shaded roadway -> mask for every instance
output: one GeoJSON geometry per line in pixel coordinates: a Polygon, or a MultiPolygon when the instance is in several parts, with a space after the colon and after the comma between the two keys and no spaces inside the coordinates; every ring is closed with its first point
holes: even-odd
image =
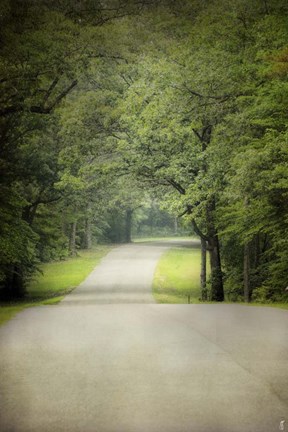
{"type": "Polygon", "coordinates": [[[165,305],[155,304],[151,295],[151,283],[155,266],[161,254],[172,245],[158,242],[125,246],[113,249],[82,285],[56,306],[43,306],[25,310],[0,329],[1,407],[0,430],[14,432],[42,431],[97,432],[261,432],[279,431],[280,420],[288,420],[288,311],[269,308],[222,304],[204,305],[165,305]]]}

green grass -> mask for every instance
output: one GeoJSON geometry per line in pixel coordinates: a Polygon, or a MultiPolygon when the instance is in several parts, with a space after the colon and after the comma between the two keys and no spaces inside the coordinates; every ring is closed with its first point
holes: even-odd
{"type": "Polygon", "coordinates": [[[165,237],[161,236],[163,237],[144,237],[134,238],[133,237],[132,242],[135,243],[158,241],[169,241],[186,240],[193,240],[196,238],[187,236],[179,237],[175,236],[165,237]]]}
{"type": "Polygon", "coordinates": [[[41,265],[40,269],[42,273],[37,276],[30,283],[27,289],[27,294],[24,300],[16,302],[10,302],[9,304],[2,302],[0,305],[0,324],[2,324],[11,318],[20,311],[25,308],[37,305],[43,305],[55,304],[62,300],[64,296],[70,292],[83,281],[100,261],[112,248],[108,246],[98,246],[90,251],[79,251],[78,256],[74,258],[70,258],[64,261],[53,262],[41,265]]]}
{"type": "MultiPolygon", "coordinates": [[[[155,300],[159,303],[181,304],[188,303],[188,295],[190,295],[190,303],[201,303],[200,298],[200,276],[201,254],[200,249],[192,248],[182,248],[179,247],[171,249],[162,255],[159,261],[154,275],[153,286],[153,293],[155,300]]],[[[288,309],[288,303],[260,303],[252,302],[248,304],[240,301],[239,305],[263,307],[271,307],[283,309],[288,309]]],[[[232,304],[236,304],[229,301],[223,303],[232,304]]],[[[205,302],[205,304],[210,303],[217,303],[215,302],[205,302]]]]}
{"type": "Polygon", "coordinates": [[[68,259],[65,261],[60,261],[44,264],[39,268],[43,273],[30,283],[28,290],[28,296],[34,298],[50,298],[56,295],[64,295],[80,284],[111,248],[106,246],[98,246],[97,248],[87,251],[80,251],[77,257],[68,259]]]}
{"type": "Polygon", "coordinates": [[[159,261],[154,275],[153,286],[153,293],[155,300],[159,303],[177,303],[179,304],[188,302],[188,296],[190,296],[190,303],[199,303],[200,293],[200,276],[201,253],[200,249],[192,248],[183,248],[182,247],[169,249],[166,253],[164,253],[159,261]]]}
{"type": "Polygon", "coordinates": [[[0,309],[0,325],[11,319],[11,318],[26,307],[28,307],[28,304],[25,306],[19,303],[17,306],[17,304],[5,305],[1,304],[0,309]]]}
{"type": "Polygon", "coordinates": [[[264,306],[267,307],[272,307],[282,309],[287,309],[288,311],[288,303],[266,303],[252,302],[248,304],[246,303],[240,303],[243,305],[262,307],[264,306]]]}

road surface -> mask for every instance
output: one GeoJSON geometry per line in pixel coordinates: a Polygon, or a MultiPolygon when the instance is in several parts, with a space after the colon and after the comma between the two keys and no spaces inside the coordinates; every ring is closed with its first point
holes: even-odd
{"type": "Polygon", "coordinates": [[[84,283],[58,305],[37,307],[25,310],[0,329],[1,413],[0,432],[223,432],[268,432],[279,431],[280,423],[288,427],[288,311],[262,307],[246,307],[239,305],[160,305],[153,302],[150,290],[155,265],[161,254],[169,244],[131,245],[114,249],[84,283]]]}

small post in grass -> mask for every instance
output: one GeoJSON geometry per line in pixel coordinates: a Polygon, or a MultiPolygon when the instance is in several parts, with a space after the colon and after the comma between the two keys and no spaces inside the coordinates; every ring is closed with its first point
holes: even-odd
{"type": "Polygon", "coordinates": [[[188,304],[190,304],[190,294],[188,294],[188,304]]]}

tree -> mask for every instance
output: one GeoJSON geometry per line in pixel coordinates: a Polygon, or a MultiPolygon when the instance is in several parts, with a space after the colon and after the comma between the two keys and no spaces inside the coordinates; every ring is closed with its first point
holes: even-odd
{"type": "Polygon", "coordinates": [[[89,248],[96,239],[105,236],[116,241],[130,241],[133,216],[146,212],[137,208],[148,201],[142,190],[150,191],[173,216],[184,215],[202,241],[202,299],[224,300],[223,282],[231,299],[282,299],[287,269],[287,245],[285,233],[287,226],[286,194],[287,82],[287,3],[283,0],[258,1],[252,4],[248,0],[212,1],[185,0],[179,4],[169,0],[113,1],[86,0],[72,3],[66,0],[12,1],[1,2],[0,27],[1,48],[0,77],[1,182],[2,196],[0,241],[3,253],[0,271],[0,286],[12,295],[24,294],[26,281],[36,268],[38,260],[47,260],[76,253],[79,246],[89,248]],[[211,288],[207,296],[206,277],[206,249],[210,255],[211,271],[211,288]],[[16,247],[9,244],[10,234],[16,247]]]}
{"type": "MultiPolygon", "coordinates": [[[[58,179],[57,165],[58,143],[56,138],[57,120],[55,110],[76,86],[80,60],[84,60],[79,43],[79,27],[59,13],[47,7],[44,2],[37,3],[33,1],[21,2],[4,2],[3,19],[0,33],[1,43],[1,59],[0,64],[1,78],[0,121],[2,153],[1,158],[1,186],[5,192],[3,199],[3,208],[1,224],[5,225],[10,220],[8,226],[18,226],[21,231],[18,237],[17,248],[3,247],[2,251],[3,255],[2,278],[1,286],[9,295],[18,297],[24,294],[28,273],[34,270],[37,262],[41,239],[34,229],[35,218],[41,206],[55,202],[60,198],[54,186],[58,179]],[[52,132],[53,140],[49,139],[52,132]]],[[[7,231],[3,230],[2,241],[7,244],[7,231]]]]}

